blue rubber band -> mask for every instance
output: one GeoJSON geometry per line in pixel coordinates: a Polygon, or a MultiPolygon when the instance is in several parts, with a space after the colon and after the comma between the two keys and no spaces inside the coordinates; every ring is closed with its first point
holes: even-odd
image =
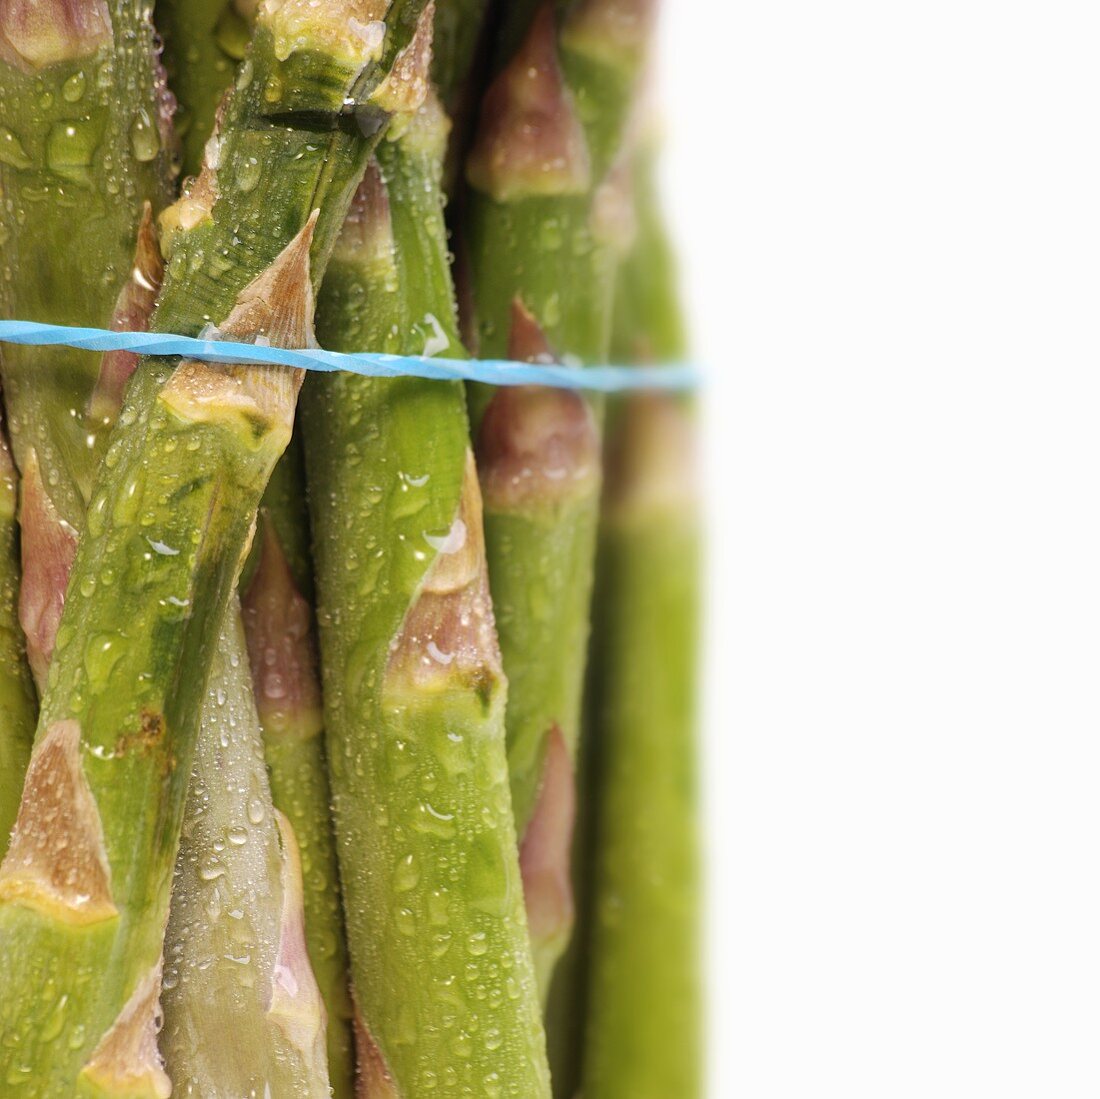
{"type": "Polygon", "coordinates": [[[610,393],[640,390],[682,391],[696,388],[699,382],[698,372],[692,367],[680,365],[653,367],[598,366],[581,369],[557,365],[537,365],[499,360],[462,360],[369,353],[344,354],[317,349],[290,350],[267,346],[145,332],[117,332],[103,329],[71,327],[24,321],[0,320],[0,342],[44,346],[59,345],[96,352],[123,351],[152,356],[177,356],[208,362],[287,366],[322,372],[345,371],[369,377],[393,378],[406,376],[445,381],[475,381],[497,386],[533,385],[610,393]]]}

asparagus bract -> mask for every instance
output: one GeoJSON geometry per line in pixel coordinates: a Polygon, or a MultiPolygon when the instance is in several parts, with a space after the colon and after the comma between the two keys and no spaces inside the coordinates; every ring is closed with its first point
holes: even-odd
{"type": "MultiPolygon", "coordinates": [[[[699,535],[692,464],[693,424],[685,400],[671,395],[631,395],[613,412],[608,431],[608,489],[603,520],[596,620],[599,643],[597,831],[583,1090],[588,1099],[690,1099],[701,1094],[701,997],[699,963],[699,857],[695,813],[695,669],[699,535]]],[[[635,187],[638,236],[620,274],[616,311],[616,361],[654,363],[681,361],[686,347],[674,280],[675,264],[662,226],[653,178],[652,151],[640,155],[635,187]]]]}
{"type": "MultiPolygon", "coordinates": [[[[461,386],[406,378],[387,380],[336,375],[310,379],[302,399],[317,573],[327,736],[352,960],[364,1094],[411,1099],[486,1094],[545,1097],[549,1088],[539,1007],[528,944],[502,728],[505,695],[486,576],[480,501],[461,386]]],[[[459,354],[439,183],[447,129],[437,106],[430,101],[395,141],[384,141],[368,173],[334,256],[319,307],[319,335],[331,349],[459,354]]]]}
{"type": "MultiPolygon", "coordinates": [[[[472,189],[466,226],[479,352],[489,357],[598,363],[607,361],[619,215],[616,168],[651,21],[652,0],[588,0],[572,5],[526,0],[510,7],[502,29],[500,70],[486,94],[467,173],[472,189]]],[[[489,565],[505,670],[509,679],[508,736],[513,802],[523,846],[524,878],[540,983],[545,993],[556,961],[568,941],[574,916],[568,859],[573,811],[573,778],[588,627],[599,490],[598,408],[578,394],[530,388],[474,392],[478,464],[484,494],[489,565]]]]}
{"type": "Polygon", "coordinates": [[[17,545],[17,475],[8,445],[0,426],[0,858],[6,852],[10,831],[15,820],[32,743],[37,712],[37,701],[25,655],[24,639],[18,620],[17,604],[20,572],[17,545]]]}
{"type": "MultiPolygon", "coordinates": [[[[135,374],[93,494],[70,582],[28,777],[11,847],[0,870],[0,941],[6,961],[0,973],[0,1077],[21,1085],[25,1095],[167,1094],[154,1043],[162,941],[170,883],[203,691],[260,495],[288,438],[299,377],[290,371],[147,361],[135,374]]],[[[312,276],[319,279],[362,163],[362,141],[339,127],[316,131],[317,118],[338,121],[350,99],[360,125],[377,132],[409,79],[400,63],[419,17],[419,3],[394,4],[380,42],[348,33],[349,5],[287,0],[265,5],[254,45],[203,174],[177,213],[171,258],[155,323],[160,330],[194,334],[215,320],[228,335],[292,344],[309,338],[312,276]]],[[[141,52],[119,39],[119,52],[141,52]]]]}

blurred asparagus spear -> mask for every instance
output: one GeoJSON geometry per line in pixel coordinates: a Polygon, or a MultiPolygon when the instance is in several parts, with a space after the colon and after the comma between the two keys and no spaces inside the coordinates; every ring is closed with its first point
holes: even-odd
{"type": "MultiPolygon", "coordinates": [[[[595,638],[599,649],[595,727],[597,736],[596,845],[583,1085],[585,1099],[691,1099],[701,1094],[701,1004],[699,942],[699,858],[696,813],[695,688],[699,539],[691,409],[682,397],[637,393],[612,406],[608,427],[607,483],[601,526],[595,638]]],[[[643,146],[633,173],[637,236],[619,274],[613,351],[616,361],[657,364],[682,361],[686,348],[675,278],[676,264],[664,230],[655,182],[655,152],[652,140],[643,146]]]]}

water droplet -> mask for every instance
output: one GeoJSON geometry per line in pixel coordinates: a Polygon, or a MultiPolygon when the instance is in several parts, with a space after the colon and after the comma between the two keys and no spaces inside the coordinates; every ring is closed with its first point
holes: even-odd
{"type": "Polygon", "coordinates": [[[237,184],[240,191],[247,193],[252,191],[258,183],[261,177],[261,167],[256,157],[247,157],[239,167],[237,173],[237,184]]]}
{"type": "Polygon", "coordinates": [[[130,128],[130,142],[135,158],[140,162],[148,162],[153,160],[157,155],[160,149],[160,140],[156,125],[152,121],[147,111],[143,107],[137,114],[130,128]]]}
{"type": "Polygon", "coordinates": [[[87,81],[83,71],[72,74],[64,83],[62,87],[62,94],[64,99],[71,103],[78,102],[83,96],[85,92],[87,81]]]}
{"type": "Polygon", "coordinates": [[[18,138],[13,132],[5,127],[0,127],[0,161],[17,169],[25,169],[31,166],[32,162],[18,138]]]}
{"type": "Polygon", "coordinates": [[[420,873],[414,855],[411,853],[399,860],[394,873],[394,888],[396,892],[407,892],[415,888],[420,879],[420,873]]]}
{"type": "Polygon", "coordinates": [[[90,180],[89,169],[99,142],[99,130],[89,122],[78,120],[69,120],[53,124],[47,136],[45,152],[47,166],[55,173],[75,182],[84,183],[90,180]]]}

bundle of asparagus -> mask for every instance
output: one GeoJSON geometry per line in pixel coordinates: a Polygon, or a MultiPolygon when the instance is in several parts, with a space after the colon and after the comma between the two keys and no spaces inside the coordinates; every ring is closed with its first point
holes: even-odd
{"type": "MultiPolygon", "coordinates": [[[[32,346],[5,346],[0,364],[6,432],[0,445],[0,1096],[51,1097],[519,1096],[688,1097],[699,1093],[691,658],[695,537],[687,461],[691,425],[680,400],[636,395],[605,408],[576,391],[389,378],[32,346]],[[596,638],[583,707],[594,578],[596,638]]],[[[274,345],[459,358],[469,353],[541,363],[665,362],[684,350],[652,180],[654,157],[637,124],[655,0],[325,0],[0,0],[0,317],[274,345]]]]}

